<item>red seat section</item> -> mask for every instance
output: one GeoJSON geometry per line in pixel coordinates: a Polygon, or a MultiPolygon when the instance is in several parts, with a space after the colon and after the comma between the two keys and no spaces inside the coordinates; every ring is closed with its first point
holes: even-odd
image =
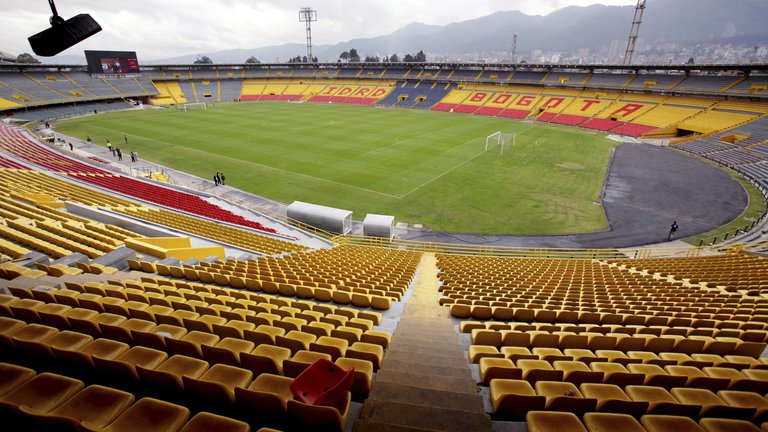
{"type": "Polygon", "coordinates": [[[550,121],[557,116],[557,113],[543,112],[538,116],[537,120],[539,121],[548,122],[550,121]]]}
{"type": "Polygon", "coordinates": [[[475,110],[474,114],[491,116],[495,116],[499,114],[503,109],[504,108],[492,107],[481,107],[476,111],[475,110]]]}
{"type": "Polygon", "coordinates": [[[549,120],[549,122],[554,123],[573,126],[580,125],[586,121],[588,117],[581,116],[568,114],[561,114],[549,120]]]}
{"type": "Polygon", "coordinates": [[[227,210],[223,209],[204,200],[198,196],[148,183],[128,177],[116,176],[91,176],[79,174],[73,174],[74,178],[120,193],[153,203],[214,219],[271,233],[278,233],[274,229],[266,227],[258,222],[248,220],[227,210]]]}
{"type": "Polygon", "coordinates": [[[519,119],[524,119],[530,112],[527,110],[510,109],[506,109],[498,114],[499,117],[503,117],[519,119]]]}
{"type": "Polygon", "coordinates": [[[580,125],[582,127],[596,130],[607,131],[611,130],[623,124],[623,122],[607,119],[595,118],[586,121],[580,125]]]}
{"type": "Polygon", "coordinates": [[[458,105],[458,106],[454,108],[454,112],[465,113],[472,113],[476,111],[479,107],[475,105],[458,105]]]}
{"type": "Polygon", "coordinates": [[[296,101],[301,100],[302,95],[296,94],[282,94],[284,95],[279,95],[276,100],[283,101],[296,101]]]}
{"type": "Polygon", "coordinates": [[[13,160],[0,156],[0,168],[6,168],[25,169],[29,169],[29,168],[13,160]]]}
{"type": "Polygon", "coordinates": [[[39,145],[29,137],[18,129],[0,124],[0,148],[10,154],[20,159],[22,159],[49,170],[57,172],[73,172],[96,173],[105,173],[100,169],[78,161],[63,156],[39,145]]]}
{"type": "Polygon", "coordinates": [[[450,111],[456,107],[457,106],[456,104],[444,103],[438,103],[436,104],[430,108],[430,110],[445,111],[450,111]]]}
{"type": "Polygon", "coordinates": [[[655,127],[632,123],[627,123],[612,130],[612,131],[619,134],[635,137],[639,137],[658,128],[655,127]]]}

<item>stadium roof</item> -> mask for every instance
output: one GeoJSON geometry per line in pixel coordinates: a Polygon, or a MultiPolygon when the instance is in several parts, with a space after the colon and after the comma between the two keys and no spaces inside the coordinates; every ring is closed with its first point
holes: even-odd
{"type": "MultiPolygon", "coordinates": [[[[367,63],[343,63],[333,62],[331,63],[270,63],[248,64],[241,63],[223,64],[154,64],[142,65],[143,68],[151,69],[162,68],[185,68],[189,67],[204,68],[216,68],[245,67],[253,69],[287,67],[348,68],[373,67],[422,67],[428,69],[453,68],[482,69],[517,69],[578,70],[587,71],[596,70],[629,71],[638,72],[647,71],[690,72],[694,71],[711,72],[734,71],[751,72],[768,72],[768,63],[742,64],[672,64],[642,65],[594,64],[588,64],[506,63],[367,63]]],[[[84,64],[7,64],[0,65],[0,69],[61,69],[84,68],[84,64]]]]}

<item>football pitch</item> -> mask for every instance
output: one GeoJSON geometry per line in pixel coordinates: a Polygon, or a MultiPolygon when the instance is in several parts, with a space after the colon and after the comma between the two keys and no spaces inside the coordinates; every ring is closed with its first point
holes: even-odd
{"type": "Polygon", "coordinates": [[[106,146],[107,138],[126,153],[135,149],[142,158],[211,180],[216,171],[225,173],[228,185],[286,203],[296,200],[352,210],[359,221],[368,213],[389,214],[406,223],[419,223],[432,230],[492,234],[556,234],[593,232],[608,229],[602,205],[596,204],[615,143],[602,134],[561,126],[480,116],[419,110],[363,107],[339,104],[289,103],[242,103],[220,103],[207,110],[146,109],[101,114],[59,122],[56,131],[106,146]],[[499,146],[485,152],[485,138],[496,131],[515,135],[514,143],[500,152],[499,146]],[[129,148],[123,147],[123,134],[129,137],[129,148]]]}

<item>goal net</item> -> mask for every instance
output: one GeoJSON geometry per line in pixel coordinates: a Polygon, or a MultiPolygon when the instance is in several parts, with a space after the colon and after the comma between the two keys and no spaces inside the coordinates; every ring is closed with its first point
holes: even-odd
{"type": "Polygon", "coordinates": [[[189,110],[196,110],[198,109],[207,110],[207,106],[205,102],[200,102],[198,103],[187,103],[180,105],[177,106],[179,111],[183,111],[186,112],[189,110]]]}
{"type": "Polygon", "coordinates": [[[485,152],[498,149],[501,155],[511,146],[509,145],[514,146],[516,137],[515,133],[503,133],[500,130],[486,137],[485,146],[485,152]]]}

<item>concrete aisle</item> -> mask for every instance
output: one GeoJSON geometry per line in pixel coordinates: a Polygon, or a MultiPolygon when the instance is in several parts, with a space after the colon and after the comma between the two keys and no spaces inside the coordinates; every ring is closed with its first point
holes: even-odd
{"type": "Polygon", "coordinates": [[[359,418],[355,423],[353,430],[358,432],[387,431],[491,431],[491,423],[471,374],[465,355],[446,309],[438,304],[438,285],[436,259],[433,253],[426,253],[422,259],[421,268],[413,293],[393,334],[392,341],[359,418]]]}

